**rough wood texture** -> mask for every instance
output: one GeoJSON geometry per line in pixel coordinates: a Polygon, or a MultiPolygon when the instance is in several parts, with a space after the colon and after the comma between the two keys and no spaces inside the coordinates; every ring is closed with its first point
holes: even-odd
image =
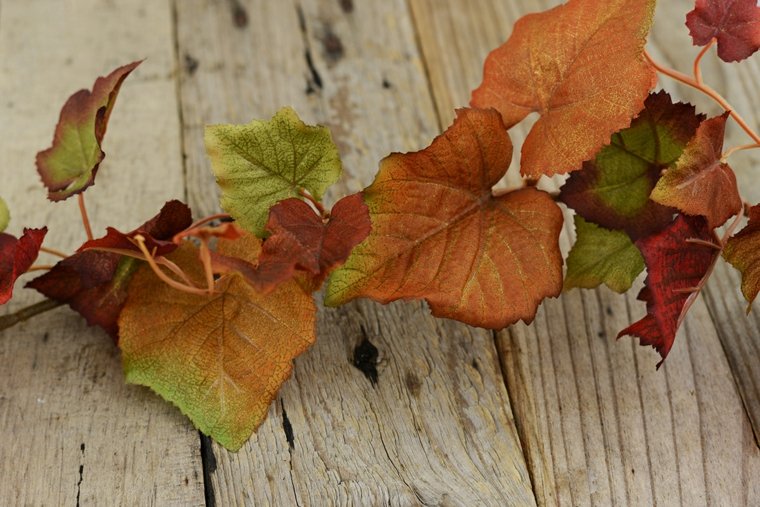
{"type": "MultiPolygon", "coordinates": [[[[643,314],[642,305],[631,296],[621,297],[604,290],[581,292],[575,290],[545,304],[532,327],[518,325],[499,335],[501,359],[539,505],[633,504],[697,505],[706,504],[753,505],[760,501],[756,479],[760,469],[760,452],[753,441],[752,430],[713,323],[703,303],[695,306],[661,372],[653,370],[657,359],[651,350],[642,349],[629,338],[616,344],[616,333],[643,314]]],[[[524,13],[557,4],[549,1],[512,2],[513,11],[500,6],[504,2],[481,0],[475,2],[411,0],[433,89],[443,117],[453,104],[466,104],[470,90],[480,83],[482,60],[488,51],[505,40],[515,19],[524,13]],[[503,26],[500,37],[485,29],[473,35],[473,27],[503,26]]],[[[685,11],[681,2],[663,3],[658,12],[653,49],[666,46],[676,61],[690,53],[688,36],[681,23],[685,11]]],[[[725,347],[746,369],[734,373],[750,387],[757,384],[751,370],[757,368],[757,332],[744,326],[738,339],[725,321],[716,321],[725,347]]],[[[748,91],[735,87],[727,92],[753,110],[748,91]]],[[[739,81],[749,84],[758,71],[750,67],[739,81]]],[[[722,286],[714,298],[727,297],[722,286]]],[[[724,272],[717,272],[716,280],[725,281],[724,272]]],[[[521,140],[525,131],[516,131],[514,137],[521,140]]],[[[726,303],[743,307],[737,298],[726,303]]],[[[680,96],[683,91],[665,83],[680,96]]],[[[741,135],[729,138],[735,143],[741,135]]]]}
{"type": "MultiPolygon", "coordinates": [[[[210,479],[217,502],[226,505],[245,498],[254,502],[294,505],[532,504],[533,499],[491,333],[447,321],[435,321],[420,304],[377,305],[366,302],[320,312],[318,344],[297,361],[295,372],[258,433],[238,455],[212,445],[217,467],[210,479]],[[351,363],[365,339],[379,349],[378,379],[375,386],[351,363]]],[[[391,151],[418,149],[430,142],[439,128],[415,41],[414,29],[404,1],[342,3],[334,0],[222,2],[198,0],[176,2],[180,53],[190,55],[197,65],[183,73],[182,96],[190,196],[198,196],[209,175],[199,125],[217,121],[243,121],[268,116],[283,104],[293,104],[306,120],[329,124],[342,153],[347,177],[337,192],[355,191],[369,183],[380,159],[391,151]],[[247,24],[238,22],[243,12],[247,12],[247,24]]],[[[190,203],[210,212],[217,203],[204,197],[190,203]]]]}
{"type": "MultiPolygon", "coordinates": [[[[0,190],[13,212],[11,232],[20,232],[22,226],[49,225],[48,245],[72,252],[84,239],[75,198],[62,204],[48,204],[34,166],[34,154],[49,145],[60,106],[77,88],[91,87],[95,77],[134,59],[149,57],[123,88],[106,141],[107,156],[95,187],[87,192],[94,229],[101,234],[106,224],[129,229],[155,213],[166,198],[183,195],[176,92],[173,77],[174,60],[170,10],[167,2],[148,0],[112,3],[92,1],[56,2],[38,1],[3,1],[0,10],[0,105],[0,157],[3,172],[0,190]]],[[[4,434],[0,461],[3,479],[0,483],[0,503],[7,505],[199,505],[204,499],[198,435],[178,412],[145,389],[124,384],[118,354],[109,337],[99,330],[90,329],[69,309],[61,309],[0,334],[0,430],[4,434]]],[[[2,312],[15,310],[41,298],[18,283],[16,299],[2,312]]],[[[42,255],[41,262],[54,262],[53,258],[42,255]]]]}

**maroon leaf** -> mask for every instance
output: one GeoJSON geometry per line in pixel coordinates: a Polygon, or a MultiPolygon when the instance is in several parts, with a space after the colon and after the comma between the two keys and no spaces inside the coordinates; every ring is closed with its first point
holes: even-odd
{"type": "Polygon", "coordinates": [[[727,62],[740,61],[750,56],[760,48],[760,7],[755,0],[697,0],[694,10],[688,13],[686,22],[695,45],[703,46],[709,43],[713,38],[717,38],[718,48],[718,57],[727,62]]]}
{"type": "Polygon", "coordinates": [[[14,285],[17,278],[28,270],[36,259],[47,231],[46,227],[39,229],[24,229],[23,235],[18,239],[9,234],[0,233],[0,304],[4,304],[11,299],[14,285]]]}
{"type": "Polygon", "coordinates": [[[706,275],[719,254],[719,249],[687,241],[691,239],[717,244],[717,239],[703,217],[692,217],[680,215],[669,226],[657,234],[641,239],[636,242],[644,257],[648,272],[644,288],[639,295],[639,299],[647,303],[647,315],[618,334],[618,338],[627,335],[639,337],[641,345],[651,345],[662,357],[658,368],[667,356],[672,346],[679,326],[685,315],[688,300],[696,297],[706,275]]]}

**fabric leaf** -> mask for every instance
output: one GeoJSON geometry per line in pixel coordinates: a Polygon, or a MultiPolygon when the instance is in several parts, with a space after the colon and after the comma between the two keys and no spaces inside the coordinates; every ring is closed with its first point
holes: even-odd
{"type": "Polygon", "coordinates": [[[18,277],[25,273],[32,265],[37,257],[44,238],[47,232],[47,227],[39,229],[24,229],[22,236],[18,239],[10,234],[0,233],[0,304],[4,304],[11,299],[14,285],[18,277]]]}
{"type": "Polygon", "coordinates": [[[742,273],[742,293],[751,306],[760,291],[760,205],[756,205],[749,209],[749,223],[738,233],[728,240],[723,251],[724,259],[742,273]]]}
{"type": "Polygon", "coordinates": [[[129,239],[140,233],[146,238],[146,246],[157,256],[165,255],[178,247],[170,240],[174,235],[190,226],[192,222],[190,209],[180,201],[174,200],[166,203],[158,214],[130,233],[124,234],[110,227],[105,237],[86,242],[75,254],[57,263],[51,270],[29,282],[26,286],[36,290],[47,297],[67,304],[86,319],[89,325],[96,325],[104,329],[114,340],[118,341],[118,318],[127,296],[127,290],[133,274],[142,261],[115,253],[94,249],[103,248],[129,250],[139,253],[140,249],[129,239]]]}
{"type": "Polygon", "coordinates": [[[686,23],[689,29],[694,45],[703,46],[709,43],[713,38],[717,38],[718,48],[718,57],[727,62],[733,62],[742,60],[750,56],[760,48],[760,6],[756,0],[697,0],[694,10],[687,14],[686,23]]]}
{"type": "Polygon", "coordinates": [[[326,127],[305,125],[293,110],[286,107],[277,112],[270,121],[255,120],[246,125],[215,125],[206,127],[205,141],[212,168],[222,192],[221,205],[244,228],[260,237],[264,236],[264,229],[270,207],[277,202],[289,197],[300,197],[300,189],[305,189],[319,200],[327,188],[339,178],[342,168],[338,151],[326,127]]]}
{"type": "MultiPolygon", "coordinates": [[[[128,382],[147,386],[180,408],[200,430],[230,450],[237,451],[265,418],[270,404],[282,384],[290,375],[294,358],[306,350],[315,340],[316,308],[312,299],[294,282],[283,284],[266,296],[259,294],[237,274],[222,275],[216,282],[214,296],[193,295],[175,290],[163,283],[146,267],[137,272],[130,286],[128,299],[119,321],[123,364],[128,382]]],[[[236,241],[220,240],[220,254],[256,262],[261,242],[250,234],[236,241]]],[[[202,279],[197,250],[189,241],[185,243],[169,257],[199,283],[202,279]]]]}
{"type": "Polygon", "coordinates": [[[565,290],[576,288],[594,288],[604,283],[611,289],[619,293],[624,293],[629,289],[636,278],[644,269],[644,261],[638,249],[625,232],[608,230],[586,221],[577,214],[574,218],[577,237],[576,241],[567,258],[567,270],[564,286],[565,290]]]}
{"type": "Polygon", "coordinates": [[[718,244],[717,239],[703,217],[690,217],[683,215],[678,215],[674,222],[660,233],[641,239],[636,242],[644,257],[647,269],[646,285],[639,295],[639,299],[647,303],[647,315],[618,334],[618,338],[627,335],[639,337],[641,345],[651,345],[662,357],[658,368],[667,356],[672,346],[678,329],[684,317],[685,306],[688,300],[696,297],[699,292],[693,290],[701,286],[703,279],[718,256],[719,249],[687,242],[691,238],[718,244]]]}
{"type": "Polygon", "coordinates": [[[454,124],[427,148],[419,152],[391,155],[383,160],[373,184],[364,191],[364,200],[370,211],[372,230],[367,239],[355,248],[344,266],[335,271],[329,281],[326,298],[327,305],[338,305],[359,297],[368,297],[384,303],[404,298],[425,298],[435,316],[457,319],[476,326],[502,328],[520,319],[530,322],[544,297],[559,295],[562,287],[562,260],[558,245],[558,237],[563,221],[562,213],[549,195],[534,188],[519,189],[497,197],[492,194],[492,187],[506,172],[512,153],[512,145],[499,114],[493,110],[463,109],[458,111],[454,124]]]}
{"type": "Polygon", "coordinates": [[[565,4],[541,13],[527,15],[518,20],[508,41],[490,53],[485,62],[483,83],[473,93],[471,104],[476,107],[494,107],[502,114],[505,125],[510,128],[532,112],[538,112],[540,117],[531,130],[522,147],[521,172],[527,176],[551,175],[579,170],[583,161],[591,159],[609,139],[611,134],[625,127],[642,108],[648,92],[656,83],[656,74],[643,57],[644,44],[652,22],[655,0],[571,0],[565,4]]]}
{"type": "Polygon", "coordinates": [[[704,121],[698,128],[694,138],[690,141],[674,167],[667,170],[660,179],[651,194],[652,199],[661,204],[674,207],[689,215],[701,215],[706,217],[710,228],[716,228],[741,209],[743,203],[738,191],[736,179],[732,169],[721,160],[726,122],[729,112],[720,116],[704,121]]]}
{"type": "Polygon", "coordinates": [[[2,198],[0,198],[0,233],[2,233],[7,227],[9,223],[10,219],[10,213],[8,208],[6,204],[2,198]]]}
{"type": "Polygon", "coordinates": [[[95,81],[92,91],[84,89],[73,94],[67,101],[61,111],[59,121],[56,127],[52,147],[38,153],[36,159],[37,168],[42,180],[48,191],[48,200],[59,201],[81,192],[93,184],[99,166],[106,154],[101,149],[109,118],[122,83],[126,78],[142,61],[137,61],[116,69],[105,77],[100,77],[95,81]]]}
{"type": "Polygon", "coordinates": [[[602,148],[593,161],[584,163],[583,170],[573,173],[561,189],[560,199],[585,219],[608,229],[623,229],[634,239],[660,231],[672,221],[675,210],[652,201],[649,197],[663,170],[676,162],[693,136],[704,117],[695,113],[695,109],[691,104],[673,103],[667,92],[659,92],[648,96],[644,109],[628,128],[614,134],[609,145],[602,148]]]}

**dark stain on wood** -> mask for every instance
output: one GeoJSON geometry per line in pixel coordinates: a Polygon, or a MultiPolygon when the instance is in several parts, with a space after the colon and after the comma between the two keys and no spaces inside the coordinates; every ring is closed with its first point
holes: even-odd
{"type": "Polygon", "coordinates": [[[377,348],[368,338],[366,332],[362,326],[363,340],[356,346],[354,350],[352,363],[354,367],[361,371],[374,387],[377,383],[379,377],[377,367],[379,352],[377,348]]]}
{"type": "Polygon", "coordinates": [[[420,380],[414,372],[408,371],[405,376],[405,382],[406,386],[410,392],[414,397],[418,397],[420,393],[421,387],[422,385],[420,380]]]}
{"type": "Polygon", "coordinates": [[[321,76],[315,67],[311,53],[311,51],[307,49],[305,52],[305,58],[308,70],[310,75],[307,79],[307,87],[306,91],[307,95],[308,95],[322,89],[323,88],[323,84],[321,76]]]}
{"type": "Polygon", "coordinates": [[[197,71],[199,65],[199,61],[191,55],[186,53],[183,60],[184,62],[184,68],[187,74],[191,76],[197,71]]]}
{"type": "Polygon", "coordinates": [[[286,439],[288,443],[290,449],[294,449],[294,440],[295,440],[293,428],[291,422],[290,422],[282,400],[280,400],[281,407],[282,413],[282,424],[286,439]]]}
{"type": "Polygon", "coordinates": [[[335,63],[341,59],[344,55],[344,47],[341,39],[332,29],[329,25],[325,29],[324,35],[321,39],[326,59],[332,63],[335,63]]]}
{"type": "Polygon", "coordinates": [[[249,23],[248,13],[244,6],[237,0],[230,0],[231,11],[233,24],[237,29],[243,29],[247,27],[249,23]]]}
{"type": "Polygon", "coordinates": [[[216,507],[214,491],[213,489],[212,476],[215,472],[217,468],[217,461],[213,449],[211,439],[201,433],[200,438],[201,455],[203,470],[204,492],[205,503],[207,507],[216,507]]]}
{"type": "Polygon", "coordinates": [[[385,78],[383,78],[382,83],[382,87],[385,89],[391,89],[392,87],[392,83],[391,83],[385,78]]]}
{"type": "Polygon", "coordinates": [[[344,13],[349,14],[353,12],[354,8],[353,0],[339,0],[339,4],[341,8],[344,13]]]}

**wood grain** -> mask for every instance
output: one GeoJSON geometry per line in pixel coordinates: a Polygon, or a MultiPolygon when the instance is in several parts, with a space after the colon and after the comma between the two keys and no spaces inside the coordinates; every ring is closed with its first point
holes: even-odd
{"type": "MultiPolygon", "coordinates": [[[[0,159],[4,178],[0,191],[13,211],[11,232],[18,233],[23,226],[49,225],[48,245],[72,252],[84,239],[75,198],[60,204],[48,204],[34,166],[34,154],[50,144],[61,104],[78,88],[91,87],[95,77],[135,59],[149,58],[124,85],[105,143],[106,156],[95,186],[86,193],[95,234],[102,234],[106,224],[128,230],[154,214],[166,199],[183,195],[176,92],[173,78],[174,58],[169,4],[163,1],[104,2],[100,1],[55,2],[35,1],[4,1],[0,10],[0,159]]],[[[72,311],[63,308],[0,334],[0,430],[4,435],[0,464],[0,503],[8,505],[198,505],[204,502],[198,435],[176,410],[145,389],[125,385],[116,348],[104,332],[88,328],[72,311]]],[[[41,298],[18,284],[15,300],[1,311],[13,311],[41,298]]],[[[40,262],[55,262],[44,254],[40,262]]]]}
{"type": "MultiPolygon", "coordinates": [[[[539,505],[631,504],[636,505],[754,505],[760,501],[756,478],[760,468],[760,454],[723,348],[728,348],[726,337],[746,348],[757,340],[757,332],[742,326],[739,339],[718,318],[714,323],[702,301],[693,308],[662,370],[655,372],[656,355],[627,338],[615,343],[616,333],[643,314],[644,308],[631,296],[622,297],[605,290],[580,292],[576,290],[545,303],[533,326],[517,325],[500,334],[498,342],[504,371],[539,505]]],[[[515,19],[528,11],[544,9],[558,2],[538,1],[510,2],[511,11],[498,1],[479,0],[475,2],[412,0],[411,4],[443,122],[452,106],[467,103],[470,91],[480,83],[482,62],[487,52],[505,40],[515,19]],[[488,28],[494,25],[503,27],[500,37],[488,28]]],[[[658,11],[653,50],[667,48],[675,59],[687,53],[687,44],[676,45],[673,39],[688,37],[684,29],[660,20],[679,20],[685,13],[682,2],[663,3],[658,11]]],[[[734,85],[729,93],[738,94],[738,103],[749,103],[747,84],[759,74],[751,65],[742,78],[745,90],[734,85]]],[[[755,350],[734,348],[745,365],[758,363],[755,350]]],[[[728,297],[722,285],[711,299],[728,297]]],[[[513,139],[522,140],[525,130],[512,130],[513,139]]],[[[727,278],[720,269],[715,276],[719,284],[727,278]]],[[[725,303],[742,307],[738,300],[725,303]]],[[[743,377],[753,385],[754,377],[743,377]]],[[[671,86],[678,96],[683,92],[671,86]]],[[[735,375],[746,375],[734,368],[735,375]]]]}
{"type": "MultiPolygon", "coordinates": [[[[211,444],[216,469],[209,476],[217,504],[250,503],[289,505],[531,505],[534,501],[491,333],[432,318],[421,304],[379,305],[363,302],[321,311],[317,345],[296,361],[296,368],[261,429],[237,455],[211,444]],[[351,363],[365,340],[379,349],[376,385],[351,363]]],[[[376,170],[379,159],[391,151],[419,150],[440,131],[406,2],[340,2],[333,0],[219,2],[198,0],[176,2],[180,53],[198,63],[185,70],[181,84],[189,192],[193,207],[213,212],[217,202],[205,186],[210,174],[203,150],[200,125],[210,122],[246,121],[271,115],[280,105],[291,104],[307,120],[330,126],[345,163],[345,179],[329,199],[367,186],[376,170]],[[248,23],[240,23],[244,10],[248,23]]]]}

